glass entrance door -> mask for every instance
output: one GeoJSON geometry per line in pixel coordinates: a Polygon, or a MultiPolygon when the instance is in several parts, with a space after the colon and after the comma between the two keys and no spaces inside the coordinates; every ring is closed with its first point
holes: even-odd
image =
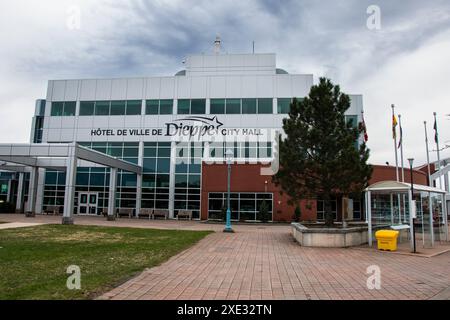
{"type": "Polygon", "coordinates": [[[86,193],[79,193],[78,214],[85,215],[96,215],[97,211],[97,206],[98,194],[96,193],[88,193],[84,192],[86,193]]]}

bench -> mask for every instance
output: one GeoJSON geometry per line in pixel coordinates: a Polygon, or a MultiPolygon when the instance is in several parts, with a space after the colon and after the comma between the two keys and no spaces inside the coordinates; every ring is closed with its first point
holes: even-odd
{"type": "Polygon", "coordinates": [[[155,218],[156,217],[164,217],[165,220],[169,219],[168,218],[169,213],[168,210],[153,210],[152,216],[151,214],[153,221],[155,218]]]}
{"type": "Polygon", "coordinates": [[[132,218],[133,212],[134,214],[134,209],[132,208],[121,208],[117,209],[117,215],[119,218],[124,217],[132,218]]]}
{"type": "Polygon", "coordinates": [[[190,210],[180,210],[178,211],[177,220],[179,220],[181,218],[187,218],[188,220],[192,220],[192,211],[190,210]]]}
{"type": "Polygon", "coordinates": [[[59,215],[60,213],[60,206],[46,206],[45,210],[44,211],[45,214],[50,215],[48,214],[55,215],[59,215]]]}
{"type": "Polygon", "coordinates": [[[139,211],[138,218],[146,218],[150,219],[151,218],[153,213],[153,209],[148,209],[144,208],[139,211]]]}

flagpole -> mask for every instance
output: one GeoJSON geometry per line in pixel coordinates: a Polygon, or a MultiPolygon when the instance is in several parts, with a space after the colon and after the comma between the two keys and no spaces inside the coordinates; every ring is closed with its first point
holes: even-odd
{"type": "Polygon", "coordinates": [[[401,134],[400,137],[400,146],[401,164],[402,182],[404,182],[404,166],[403,149],[403,135],[401,121],[401,116],[400,114],[398,115],[399,121],[399,125],[401,134]]]}
{"type": "MultiPolygon", "coordinates": [[[[397,183],[399,181],[398,166],[398,162],[397,147],[396,130],[396,125],[395,127],[393,123],[393,130],[394,148],[395,153],[396,171],[396,179],[397,183]]],[[[394,121],[395,117],[395,107],[393,103],[392,105],[392,121],[394,121]]]]}
{"type": "Polygon", "coordinates": [[[430,161],[429,156],[428,138],[427,133],[427,123],[425,120],[424,122],[425,136],[426,148],[427,158],[427,162],[428,176],[429,186],[433,186],[431,179],[430,161]]]}
{"type": "MultiPolygon", "coordinates": [[[[435,132],[435,140],[437,148],[438,167],[438,171],[440,171],[440,154],[439,145],[438,130],[437,123],[436,112],[433,112],[435,122],[434,126],[435,132]]],[[[442,189],[442,180],[440,172],[439,175],[439,188],[442,189]]]]}

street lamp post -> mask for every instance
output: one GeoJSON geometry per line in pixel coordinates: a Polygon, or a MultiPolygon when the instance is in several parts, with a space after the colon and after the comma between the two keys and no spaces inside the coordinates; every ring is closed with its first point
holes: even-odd
{"type": "MultiPolygon", "coordinates": [[[[413,207],[414,203],[412,199],[413,197],[414,188],[413,187],[413,163],[414,159],[413,158],[409,158],[408,160],[410,165],[410,172],[411,190],[411,206],[410,215],[412,215],[413,207]]],[[[413,252],[416,253],[416,248],[415,229],[415,225],[414,227],[415,222],[415,218],[413,217],[411,220],[412,224],[412,228],[413,246],[413,252]]]]}
{"type": "Polygon", "coordinates": [[[230,199],[230,188],[231,170],[231,166],[234,154],[232,150],[231,149],[227,149],[225,154],[226,158],[228,175],[227,176],[227,202],[226,221],[226,225],[224,231],[223,229],[224,232],[233,233],[234,231],[231,226],[231,220],[230,199]]]}

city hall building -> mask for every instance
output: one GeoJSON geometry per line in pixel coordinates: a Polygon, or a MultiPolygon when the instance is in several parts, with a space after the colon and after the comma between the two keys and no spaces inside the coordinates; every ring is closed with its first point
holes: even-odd
{"type": "MultiPolygon", "coordinates": [[[[215,54],[190,55],[184,62],[185,69],[172,76],[137,78],[62,80],[49,80],[46,99],[37,100],[30,143],[42,145],[40,156],[49,150],[48,157],[38,158],[39,168],[31,172],[23,168],[14,172],[2,172],[0,178],[2,199],[16,204],[16,210],[40,213],[54,210],[55,206],[61,206],[61,213],[69,198],[71,215],[100,215],[112,208],[127,212],[136,217],[147,208],[167,213],[167,218],[177,218],[179,211],[190,211],[193,219],[219,219],[226,205],[227,193],[227,176],[226,151],[231,149],[231,199],[232,219],[242,221],[259,221],[259,208],[265,200],[273,221],[291,221],[295,207],[288,204],[288,199],[272,182],[272,176],[277,167],[277,135],[282,132],[282,120],[287,117],[292,98],[305,98],[313,84],[313,74],[291,74],[277,67],[275,54],[215,54]],[[70,168],[68,160],[61,165],[51,157],[58,154],[52,149],[56,145],[67,146],[68,154],[76,141],[80,156],[70,168]],[[92,159],[108,155],[95,163],[85,159],[92,159]],[[36,199],[30,199],[29,190],[34,190],[36,199]],[[67,196],[68,189],[73,195],[73,201],[67,196]],[[111,167],[116,161],[116,169],[111,167]]],[[[303,219],[323,220],[324,210],[321,200],[299,200],[303,219]]],[[[358,125],[363,108],[361,95],[351,95],[351,105],[346,117],[358,125]]],[[[354,219],[363,219],[361,202],[354,198],[354,219]]],[[[333,212],[339,218],[339,199],[333,202],[333,212]]],[[[16,160],[23,165],[27,163],[12,157],[2,157],[0,161],[16,160]]],[[[20,145],[14,145],[10,148],[19,152],[20,145]]]]}

